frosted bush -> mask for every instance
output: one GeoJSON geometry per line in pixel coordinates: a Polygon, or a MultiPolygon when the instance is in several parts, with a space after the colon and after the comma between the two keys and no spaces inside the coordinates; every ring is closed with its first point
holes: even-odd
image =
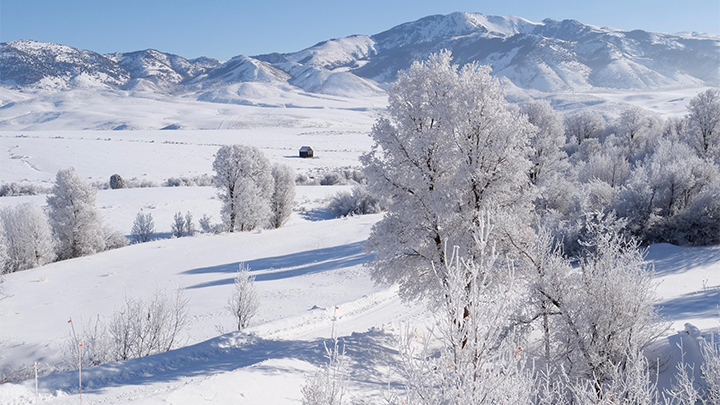
{"type": "Polygon", "coordinates": [[[387,200],[381,199],[370,194],[365,186],[358,185],[353,188],[352,192],[340,192],[335,195],[327,207],[334,217],[342,217],[350,215],[359,215],[374,214],[382,212],[388,209],[389,203],[387,200]]]}
{"type": "Polygon", "coordinates": [[[49,188],[43,187],[31,184],[24,184],[13,182],[12,183],[0,185],[0,197],[11,196],[35,195],[42,194],[47,194],[52,190],[49,188]]]}
{"type": "Polygon", "coordinates": [[[143,214],[142,212],[138,212],[138,213],[132,227],[131,235],[135,240],[135,242],[140,243],[148,242],[152,240],[155,234],[155,230],[153,218],[151,213],[143,214]]]}
{"type": "Polygon", "coordinates": [[[199,219],[199,224],[203,233],[212,233],[217,234],[221,233],[225,231],[223,224],[213,224],[210,217],[206,213],[199,219]]]}
{"type": "Polygon", "coordinates": [[[328,173],[320,180],[320,184],[325,186],[330,185],[336,185],[340,184],[342,179],[340,175],[337,173],[328,173]]]}
{"type": "Polygon", "coordinates": [[[150,301],[127,297],[122,307],[115,311],[108,325],[99,316],[96,321],[72,329],[66,341],[64,356],[67,368],[77,369],[80,354],[78,350],[82,350],[82,366],[94,366],[110,362],[126,360],[164,352],[176,347],[181,334],[187,324],[188,300],[184,297],[182,289],[178,289],[173,297],[169,297],[163,292],[157,291],[150,301]]]}
{"type": "Polygon", "coordinates": [[[179,238],[185,236],[185,218],[181,212],[177,212],[173,218],[173,222],[171,226],[171,232],[172,236],[179,238]]]}
{"type": "Polygon", "coordinates": [[[344,346],[340,346],[337,339],[333,339],[333,344],[330,348],[324,342],[325,356],[327,362],[320,370],[310,377],[306,379],[306,382],[301,391],[303,396],[302,401],[302,405],[341,405],[345,403],[344,399],[347,395],[348,360],[346,356],[344,346]]]}
{"type": "Polygon", "coordinates": [[[250,276],[249,267],[247,267],[242,262],[239,266],[239,270],[234,280],[234,290],[232,295],[228,301],[227,309],[234,317],[236,321],[238,330],[242,330],[248,326],[251,318],[256,314],[259,308],[259,298],[254,283],[254,276],[250,276]]]}
{"type": "Polygon", "coordinates": [[[168,351],[178,343],[179,336],[187,323],[188,305],[188,300],[184,297],[182,289],[178,289],[174,297],[170,298],[165,293],[157,291],[151,301],[147,302],[140,299],[127,298],[123,307],[115,312],[110,323],[107,328],[112,341],[112,352],[116,360],[125,360],[168,351]]]}

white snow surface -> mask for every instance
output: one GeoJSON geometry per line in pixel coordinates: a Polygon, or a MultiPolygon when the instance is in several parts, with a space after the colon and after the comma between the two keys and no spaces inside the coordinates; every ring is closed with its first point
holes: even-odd
{"type": "MultiPolygon", "coordinates": [[[[297,186],[295,212],[283,229],[169,239],[173,213],[191,211],[196,221],[204,214],[219,222],[220,203],[212,187],[149,188],[99,191],[96,203],[105,223],[128,236],[137,211],[153,213],[159,240],[7,275],[2,285],[7,298],[0,299],[0,367],[28,370],[36,360],[42,372],[61,362],[70,317],[77,328],[99,317],[107,320],[128,297],[149,299],[156,291],[184,287],[189,303],[190,323],[182,338],[183,347],[160,355],[83,370],[83,403],[130,404],[266,403],[271,404],[300,403],[305,376],[323,364],[323,344],[333,331],[344,341],[351,362],[350,395],[379,399],[388,386],[400,381],[392,366],[396,358],[394,336],[407,325],[421,330],[430,318],[422,305],[403,305],[392,286],[374,285],[364,264],[373,258],[363,251],[363,243],[380,214],[331,220],[323,208],[335,193],[351,186],[297,186]],[[248,330],[234,333],[232,317],[224,308],[231,293],[234,274],[242,261],[251,267],[260,294],[261,310],[248,330]],[[334,327],[332,320],[335,306],[339,307],[334,327]]],[[[170,177],[211,175],[213,155],[221,145],[242,143],[259,147],[271,161],[288,164],[299,173],[360,166],[358,157],[372,146],[367,134],[386,103],[385,97],[347,97],[265,90],[266,82],[241,83],[232,93],[255,104],[203,102],[191,97],[159,96],[139,92],[128,97],[115,91],[75,90],[61,93],[0,90],[0,162],[0,182],[29,182],[50,188],[57,170],[73,165],[86,181],[107,181],[112,174],[160,183],[170,177]],[[316,159],[296,158],[299,147],[312,145],[316,159]],[[169,124],[180,124],[181,130],[158,131],[169,124]]],[[[662,359],[661,382],[666,387],[678,356],[676,345],[681,339],[688,354],[709,331],[717,330],[720,298],[720,247],[679,247],[663,244],[651,246],[646,259],[655,265],[660,311],[671,323],[670,331],[648,351],[662,359]]],[[[683,115],[688,101],[703,87],[660,91],[613,91],[543,95],[562,113],[592,106],[607,116],[617,115],[623,105],[637,105],[664,115],[683,115]]],[[[39,403],[72,405],[79,402],[77,372],[63,372],[39,378],[39,403]]],[[[0,384],[0,404],[27,404],[35,402],[34,381],[0,384]]],[[[30,201],[44,205],[46,196],[0,197],[0,207],[30,201]]],[[[701,361],[689,354],[685,360],[701,361]]]]}

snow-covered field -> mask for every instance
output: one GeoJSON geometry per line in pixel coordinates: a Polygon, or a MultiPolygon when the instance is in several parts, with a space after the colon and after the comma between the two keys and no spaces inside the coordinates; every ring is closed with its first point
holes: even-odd
{"type": "MultiPolygon", "coordinates": [[[[374,286],[364,265],[373,257],[363,251],[363,243],[380,214],[331,220],[322,210],[331,196],[350,186],[297,186],[296,209],[287,225],[278,230],[167,239],[174,212],[191,212],[196,220],[205,214],[219,221],[220,203],[212,187],[162,187],[99,191],[97,204],[105,222],[127,235],[138,211],[151,212],[162,239],[8,275],[2,286],[7,297],[0,300],[0,367],[16,369],[38,363],[41,370],[62,361],[65,342],[70,330],[69,317],[78,328],[99,317],[107,319],[130,297],[148,299],[158,291],[184,287],[189,303],[190,322],[182,338],[185,347],[155,356],[83,370],[83,402],[108,404],[299,403],[305,376],[324,362],[323,344],[333,331],[344,340],[351,363],[350,394],[376,400],[398,378],[393,372],[394,336],[406,322],[420,329],[428,317],[422,306],[401,303],[393,286],[374,286]],[[235,333],[232,316],[225,309],[239,263],[249,264],[259,290],[261,306],[249,329],[235,333]]],[[[158,100],[116,97],[110,93],[87,101],[80,90],[59,95],[40,95],[46,103],[30,102],[30,95],[8,92],[3,98],[14,97],[23,110],[18,116],[17,107],[0,110],[0,183],[25,181],[50,187],[58,170],[72,165],[86,181],[107,181],[112,174],[160,183],[170,177],[211,175],[213,156],[220,145],[240,143],[258,146],[271,161],[287,163],[299,173],[359,165],[358,157],[372,146],[367,134],[386,101],[380,97],[356,100],[296,93],[289,102],[262,107],[211,103],[186,99],[158,100]],[[315,148],[317,159],[297,159],[298,149],[305,144],[315,148]],[[187,130],[161,131],[159,127],[180,122],[187,130]],[[141,129],[115,131],[106,122],[141,129]]],[[[655,264],[661,312],[673,325],[655,347],[659,354],[672,353],[685,323],[690,322],[705,332],[718,327],[720,296],[720,247],[685,248],[654,244],[646,257],[655,264]]],[[[553,103],[571,108],[601,101],[609,111],[617,111],[617,103],[629,103],[670,115],[683,115],[687,101],[701,89],[689,89],[672,92],[600,93],[556,96],[553,103]]],[[[39,378],[40,403],[78,404],[77,372],[65,372],[39,378]]],[[[34,381],[0,385],[0,404],[26,404],[35,402],[34,381]]],[[[46,196],[0,197],[0,207],[30,201],[43,205],[46,196]]],[[[663,375],[671,369],[672,361],[667,361],[663,375]]]]}

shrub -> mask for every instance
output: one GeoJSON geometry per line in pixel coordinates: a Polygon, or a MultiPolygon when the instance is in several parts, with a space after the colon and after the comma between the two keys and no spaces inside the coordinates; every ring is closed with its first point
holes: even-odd
{"type": "Polygon", "coordinates": [[[187,323],[188,301],[183,294],[183,288],[178,288],[174,297],[168,297],[165,293],[157,291],[151,301],[147,302],[141,299],[126,298],[123,308],[115,311],[109,326],[98,317],[94,324],[89,322],[78,334],[73,333],[66,339],[65,356],[65,364],[73,370],[78,366],[80,343],[82,343],[82,365],[94,366],[110,362],[131,359],[168,351],[176,346],[180,334],[187,323]]]}
{"type": "Polygon", "coordinates": [[[123,178],[118,174],[113,174],[110,178],[109,184],[111,189],[119,189],[126,188],[125,182],[123,178]]]}
{"type": "Polygon", "coordinates": [[[254,285],[254,277],[249,275],[249,267],[241,263],[239,267],[239,271],[236,275],[234,284],[235,288],[232,295],[229,300],[227,308],[233,315],[237,323],[238,331],[247,327],[251,318],[256,314],[259,307],[259,302],[257,292],[254,285]]]}
{"type": "Polygon", "coordinates": [[[367,190],[365,186],[358,185],[353,188],[352,192],[340,192],[335,195],[329,204],[328,209],[335,217],[341,217],[351,215],[362,215],[379,213],[388,209],[389,201],[382,199],[370,194],[367,190]]]}
{"type": "Polygon", "coordinates": [[[154,223],[151,213],[143,214],[142,212],[138,212],[138,213],[132,227],[131,234],[137,243],[147,242],[151,240],[154,236],[155,232],[154,223]]]}

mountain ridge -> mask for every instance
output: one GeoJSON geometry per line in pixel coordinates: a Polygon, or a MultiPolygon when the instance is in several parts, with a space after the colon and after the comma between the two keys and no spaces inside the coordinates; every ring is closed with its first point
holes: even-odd
{"type": "Polygon", "coordinates": [[[239,55],[225,62],[205,57],[192,59],[152,49],[123,53],[100,54],[63,45],[24,40],[0,44],[0,85],[30,89],[62,90],[77,87],[113,88],[172,93],[191,93],[238,83],[251,82],[273,87],[295,87],[303,91],[334,95],[371,94],[383,92],[381,88],[394,80],[398,71],[407,70],[414,61],[444,49],[450,50],[457,64],[476,63],[492,65],[495,76],[506,78],[519,88],[544,92],[582,91],[594,88],[629,89],[657,89],[677,86],[720,85],[720,36],[699,33],[667,34],[636,30],[628,31],[583,24],[575,20],[546,20],[535,22],[513,16],[490,16],[479,13],[458,12],[446,15],[433,15],[401,24],[374,35],[356,35],[326,40],[297,52],[249,56],[239,55]]]}

